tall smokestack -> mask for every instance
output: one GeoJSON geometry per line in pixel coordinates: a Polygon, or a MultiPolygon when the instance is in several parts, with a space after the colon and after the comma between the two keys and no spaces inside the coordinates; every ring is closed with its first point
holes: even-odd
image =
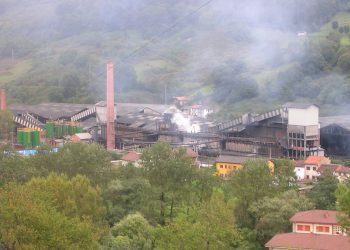
{"type": "Polygon", "coordinates": [[[107,108],[107,114],[106,120],[107,124],[106,135],[106,146],[108,150],[116,149],[115,148],[115,137],[114,116],[114,68],[112,63],[107,63],[107,98],[106,102],[107,108]]]}
{"type": "Polygon", "coordinates": [[[5,89],[0,89],[0,110],[4,111],[5,110],[7,109],[6,100],[6,93],[5,89]]]}

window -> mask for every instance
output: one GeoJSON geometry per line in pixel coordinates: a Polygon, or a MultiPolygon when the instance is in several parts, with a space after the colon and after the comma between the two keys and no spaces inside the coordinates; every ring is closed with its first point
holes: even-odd
{"type": "Polygon", "coordinates": [[[313,167],[313,170],[316,171],[316,167],[313,167]]]}
{"type": "Polygon", "coordinates": [[[316,226],[316,232],[321,233],[329,233],[330,231],[330,227],[328,226],[316,226]]]}
{"type": "Polygon", "coordinates": [[[301,231],[310,232],[311,226],[310,225],[298,224],[297,225],[297,231],[301,231]]]}
{"type": "Polygon", "coordinates": [[[223,165],[220,165],[220,168],[223,168],[223,165]]]}
{"type": "Polygon", "coordinates": [[[309,175],[306,175],[306,179],[309,179],[309,175]]]}
{"type": "Polygon", "coordinates": [[[333,228],[333,234],[342,234],[343,232],[342,227],[338,225],[334,225],[333,228]]]}
{"type": "Polygon", "coordinates": [[[307,170],[310,170],[310,167],[306,167],[307,170]]]}

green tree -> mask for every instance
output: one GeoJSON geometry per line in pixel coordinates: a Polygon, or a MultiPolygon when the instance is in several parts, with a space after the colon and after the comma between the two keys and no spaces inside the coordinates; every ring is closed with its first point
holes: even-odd
{"type": "Polygon", "coordinates": [[[315,185],[307,194],[310,199],[315,205],[316,209],[334,210],[335,208],[336,199],[335,192],[337,190],[338,184],[338,179],[334,176],[330,170],[327,170],[322,173],[318,179],[317,183],[315,185]]]}
{"type": "Polygon", "coordinates": [[[79,174],[87,176],[94,185],[98,184],[102,186],[107,185],[109,180],[113,179],[113,174],[111,170],[110,155],[101,145],[95,144],[73,143],[67,143],[56,153],[50,153],[48,148],[44,148],[40,149],[40,153],[28,159],[26,163],[33,168],[35,168],[45,176],[51,172],[61,173],[65,174],[69,177],[73,177],[79,174]]]}
{"type": "Polygon", "coordinates": [[[13,132],[14,127],[13,118],[11,112],[7,111],[4,111],[0,110],[0,140],[10,140],[11,132],[13,132]]]}
{"type": "Polygon", "coordinates": [[[192,182],[194,168],[194,164],[191,158],[186,155],[186,149],[172,150],[169,144],[163,142],[159,142],[152,147],[145,150],[141,157],[143,167],[146,176],[149,180],[151,185],[159,190],[160,198],[160,214],[159,223],[163,225],[165,224],[166,206],[170,205],[169,218],[173,219],[175,204],[176,200],[187,191],[192,182]],[[170,204],[167,205],[168,197],[170,204]]]}
{"type": "Polygon", "coordinates": [[[336,192],[336,208],[339,213],[337,214],[338,218],[338,220],[343,227],[347,230],[350,228],[350,180],[348,179],[343,183],[339,184],[337,189],[336,192]]]}
{"type": "Polygon", "coordinates": [[[126,245],[130,248],[127,249],[140,250],[144,250],[153,249],[153,228],[141,214],[137,213],[135,214],[131,214],[127,216],[115,225],[114,225],[112,229],[112,233],[119,245],[121,244],[126,245]]]}
{"type": "Polygon", "coordinates": [[[24,182],[29,180],[33,176],[38,174],[37,170],[33,167],[26,164],[26,159],[16,153],[10,145],[5,145],[0,147],[0,187],[11,181],[24,182]]]}
{"type": "Polygon", "coordinates": [[[245,74],[248,70],[246,66],[243,62],[231,60],[226,62],[222,65],[214,69],[211,76],[211,80],[215,86],[215,92],[213,95],[214,100],[221,103],[224,102],[236,102],[245,99],[249,99],[254,97],[258,95],[259,87],[255,80],[246,74],[245,74]]]}
{"type": "MultiPolygon", "coordinates": [[[[42,179],[36,179],[28,184],[21,185],[14,183],[10,183],[0,190],[0,240],[8,249],[97,249],[100,247],[98,242],[106,231],[89,219],[92,217],[79,217],[79,213],[86,213],[84,212],[73,212],[76,202],[67,195],[67,201],[62,197],[69,188],[59,190],[69,182],[64,177],[51,176],[47,181],[51,182],[54,177],[62,180],[61,185],[55,189],[53,185],[56,181],[50,184],[42,179]]],[[[77,207],[84,209],[88,204],[85,204],[77,207]]],[[[94,199],[84,202],[95,203],[94,199]]],[[[75,197],[81,201],[80,197],[75,197]]],[[[76,195],[81,196],[81,193],[76,195]]]]}
{"type": "Polygon", "coordinates": [[[138,211],[146,215],[150,220],[154,219],[155,215],[155,204],[156,196],[148,180],[138,176],[133,177],[135,178],[121,179],[116,179],[110,182],[107,187],[104,191],[103,197],[106,204],[107,210],[107,218],[110,225],[112,225],[117,222],[130,213],[134,213],[138,211]]]}
{"type": "Polygon", "coordinates": [[[295,189],[297,186],[297,179],[295,174],[294,169],[295,168],[293,162],[287,159],[279,159],[274,161],[274,183],[279,191],[283,192],[293,188],[295,189]]]}
{"type": "Polygon", "coordinates": [[[78,175],[69,180],[66,175],[58,175],[52,172],[47,178],[39,177],[34,178],[24,185],[27,187],[39,196],[43,194],[43,198],[48,195],[53,199],[55,208],[60,212],[69,217],[75,217],[92,221],[96,226],[104,226],[104,218],[106,210],[103,205],[100,187],[92,187],[88,178],[80,175],[78,175]]]}
{"type": "Polygon", "coordinates": [[[333,21],[332,24],[332,28],[335,30],[337,30],[339,26],[338,22],[337,21],[333,21]]]}
{"type": "Polygon", "coordinates": [[[237,198],[237,203],[235,209],[235,213],[238,224],[242,227],[254,228],[255,222],[254,217],[248,209],[254,203],[265,197],[270,197],[274,195],[275,187],[273,184],[273,177],[270,172],[269,168],[264,160],[257,160],[253,161],[249,161],[245,163],[242,169],[236,171],[235,175],[231,178],[229,188],[233,194],[233,196],[237,198]]]}
{"type": "Polygon", "coordinates": [[[157,227],[156,234],[155,249],[182,249],[186,250],[199,249],[239,249],[244,243],[242,236],[235,224],[235,219],[232,212],[234,204],[225,202],[224,195],[220,192],[214,192],[210,200],[202,204],[198,207],[194,208],[193,212],[189,215],[180,215],[175,221],[164,227],[157,227]]]}
{"type": "Polygon", "coordinates": [[[313,208],[313,203],[309,201],[309,199],[302,195],[298,194],[298,192],[294,190],[290,190],[273,197],[266,197],[252,204],[249,208],[249,210],[253,215],[256,221],[255,228],[258,240],[262,246],[271,238],[278,233],[282,233],[291,231],[291,224],[289,220],[296,212],[300,211],[304,211],[313,208]]]}
{"type": "Polygon", "coordinates": [[[340,55],[338,60],[337,65],[343,72],[349,72],[350,70],[350,61],[349,63],[350,57],[350,51],[345,51],[344,53],[340,55]]]}

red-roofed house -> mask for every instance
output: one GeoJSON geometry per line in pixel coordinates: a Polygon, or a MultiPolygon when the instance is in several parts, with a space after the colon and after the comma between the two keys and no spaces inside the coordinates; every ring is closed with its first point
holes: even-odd
{"type": "Polygon", "coordinates": [[[317,171],[318,167],[319,167],[323,164],[330,164],[331,162],[329,158],[322,156],[308,156],[304,162],[305,174],[305,179],[312,179],[316,180],[319,175],[319,174],[317,171]]]}
{"type": "Polygon", "coordinates": [[[338,225],[336,218],[336,211],[326,210],[310,210],[296,213],[290,220],[293,224],[293,233],[279,234],[273,237],[270,241],[265,244],[265,246],[272,250],[290,249],[297,250],[335,250],[340,249],[345,250],[350,249],[350,240],[346,235],[342,227],[338,225]]]}
{"type": "Polygon", "coordinates": [[[350,245],[349,238],[346,236],[322,235],[316,234],[311,234],[289,233],[284,234],[279,234],[273,237],[269,242],[264,245],[271,250],[283,250],[281,249],[290,250],[350,250],[350,245]]]}
{"type": "Polygon", "coordinates": [[[188,97],[186,96],[178,96],[173,98],[175,99],[175,102],[181,106],[182,106],[188,102],[188,97]]]}
{"type": "Polygon", "coordinates": [[[92,137],[90,133],[77,133],[73,135],[70,138],[70,139],[72,142],[76,142],[91,143],[92,141],[92,137]]]}
{"type": "Polygon", "coordinates": [[[322,164],[317,170],[318,174],[321,175],[324,171],[328,170],[332,172],[335,177],[340,181],[338,182],[342,182],[345,180],[350,177],[350,168],[342,165],[334,164],[322,164]]]}
{"type": "Polygon", "coordinates": [[[126,164],[131,163],[135,165],[135,166],[139,166],[140,158],[140,154],[136,152],[132,151],[129,152],[121,158],[123,164],[126,164]]]}

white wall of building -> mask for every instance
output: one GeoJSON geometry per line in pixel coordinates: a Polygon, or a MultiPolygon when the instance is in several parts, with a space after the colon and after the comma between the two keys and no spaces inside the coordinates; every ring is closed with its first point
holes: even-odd
{"type": "Polygon", "coordinates": [[[303,167],[295,167],[294,171],[296,175],[298,180],[303,180],[305,177],[305,168],[303,167]]]}
{"type": "Polygon", "coordinates": [[[318,127],[319,121],[319,109],[316,105],[312,105],[305,109],[289,108],[288,109],[288,124],[291,125],[299,125],[304,126],[317,125],[318,127]]]}

